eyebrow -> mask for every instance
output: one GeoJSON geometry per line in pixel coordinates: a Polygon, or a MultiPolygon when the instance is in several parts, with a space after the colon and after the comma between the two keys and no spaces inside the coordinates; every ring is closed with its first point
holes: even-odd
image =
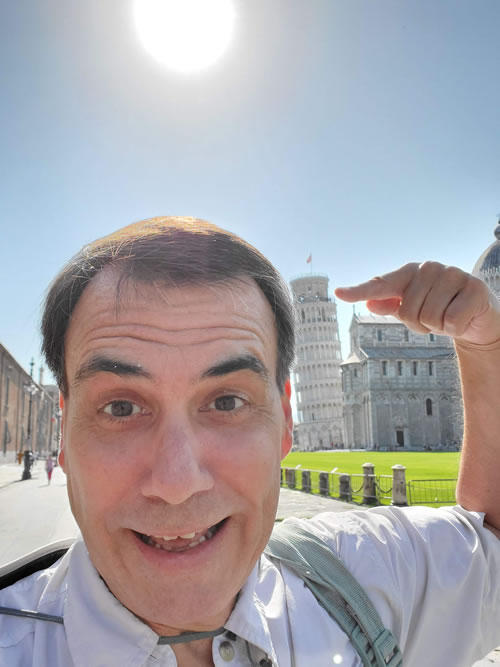
{"type": "Polygon", "coordinates": [[[95,356],[90,359],[79,368],[72,383],[76,385],[100,373],[112,373],[121,377],[140,377],[152,379],[151,374],[144,369],[141,365],[137,364],[129,363],[114,359],[102,356],[95,356]]]}
{"type": "Polygon", "coordinates": [[[244,370],[249,370],[267,380],[269,376],[268,372],[265,366],[256,356],[250,354],[231,357],[215,364],[206,370],[201,375],[201,379],[217,377],[244,370]]]}

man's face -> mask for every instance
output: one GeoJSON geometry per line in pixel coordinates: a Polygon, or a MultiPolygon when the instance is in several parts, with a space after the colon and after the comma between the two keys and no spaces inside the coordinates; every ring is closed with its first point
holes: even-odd
{"type": "Polygon", "coordinates": [[[272,529],[279,493],[280,460],[291,447],[291,417],[288,390],[281,395],[275,382],[277,346],[274,319],[269,304],[253,281],[229,281],[215,285],[157,289],[150,286],[127,286],[116,309],[116,275],[107,271],[94,280],[83,294],[73,314],[66,339],[66,369],[69,391],[63,406],[63,447],[60,459],[67,476],[70,502],[93,562],[113,594],[133,612],[159,631],[218,627],[227,619],[235,598],[264,547],[272,529]]]}

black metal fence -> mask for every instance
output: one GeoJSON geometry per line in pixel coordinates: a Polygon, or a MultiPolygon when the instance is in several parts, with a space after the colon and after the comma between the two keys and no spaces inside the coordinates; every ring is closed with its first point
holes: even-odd
{"type": "Polygon", "coordinates": [[[410,505],[421,504],[427,505],[438,504],[456,504],[456,479],[430,479],[428,480],[412,480],[407,483],[408,495],[408,501],[410,505]]]}

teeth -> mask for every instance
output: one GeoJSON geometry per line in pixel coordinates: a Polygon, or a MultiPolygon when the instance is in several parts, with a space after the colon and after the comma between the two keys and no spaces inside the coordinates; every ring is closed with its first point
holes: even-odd
{"type": "Polygon", "coordinates": [[[195,532],[191,532],[183,535],[177,536],[164,536],[162,537],[158,536],[157,539],[163,539],[164,541],[168,541],[175,540],[179,537],[183,539],[191,539],[195,536],[195,532]]]}
{"type": "MultiPolygon", "coordinates": [[[[169,551],[172,549],[162,546],[159,542],[155,542],[154,539],[168,542],[179,538],[192,540],[197,533],[193,532],[179,536],[155,536],[146,538],[146,543],[158,549],[163,549],[169,551]]],[[[197,546],[207,540],[211,539],[214,535],[217,529],[217,526],[211,526],[206,532],[190,543],[181,549],[173,549],[173,551],[182,551],[197,546]]]]}

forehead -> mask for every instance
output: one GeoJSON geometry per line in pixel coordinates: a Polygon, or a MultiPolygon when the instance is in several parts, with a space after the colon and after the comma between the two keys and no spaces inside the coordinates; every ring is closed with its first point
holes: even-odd
{"type": "Polygon", "coordinates": [[[275,318],[270,306],[257,284],[251,279],[245,278],[200,285],[172,286],[123,282],[115,271],[105,271],[93,280],[82,295],[72,315],[66,337],[66,371],[70,382],[80,365],[93,355],[103,352],[115,352],[128,354],[157,353],[179,350],[193,354],[199,352],[222,356],[236,352],[247,351],[262,359],[273,375],[277,357],[277,340],[275,318]]]}

